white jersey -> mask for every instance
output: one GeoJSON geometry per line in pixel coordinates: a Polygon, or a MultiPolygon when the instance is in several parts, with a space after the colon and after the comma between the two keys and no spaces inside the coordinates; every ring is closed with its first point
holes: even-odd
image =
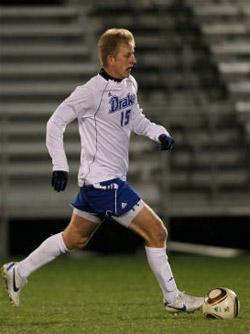
{"type": "Polygon", "coordinates": [[[137,84],[135,79],[131,75],[119,82],[112,80],[106,80],[102,75],[98,74],[90,79],[86,84],[77,87],[70,96],[59,105],[47,123],[46,144],[53,163],[53,170],[58,170],[69,171],[69,169],[63,143],[63,134],[66,127],[72,121],[77,118],[78,122],[81,144],[81,153],[80,166],[78,176],[78,183],[80,187],[86,184],[91,184],[116,178],[126,179],[128,168],[128,154],[131,130],[140,135],[144,135],[157,142],[160,134],[168,133],[164,127],[151,122],[144,115],[137,101],[137,84]]]}

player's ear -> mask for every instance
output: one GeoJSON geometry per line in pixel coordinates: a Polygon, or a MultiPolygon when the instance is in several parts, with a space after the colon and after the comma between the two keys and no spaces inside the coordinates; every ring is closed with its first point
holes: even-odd
{"type": "Polygon", "coordinates": [[[111,54],[107,56],[107,64],[109,65],[113,65],[115,60],[115,56],[111,54]]]}

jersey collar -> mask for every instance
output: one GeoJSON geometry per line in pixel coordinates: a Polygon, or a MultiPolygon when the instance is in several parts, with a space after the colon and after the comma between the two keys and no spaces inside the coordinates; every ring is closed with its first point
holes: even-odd
{"type": "Polygon", "coordinates": [[[111,76],[102,68],[101,69],[99,73],[105,80],[112,80],[116,82],[121,82],[122,80],[123,79],[118,79],[111,76]]]}

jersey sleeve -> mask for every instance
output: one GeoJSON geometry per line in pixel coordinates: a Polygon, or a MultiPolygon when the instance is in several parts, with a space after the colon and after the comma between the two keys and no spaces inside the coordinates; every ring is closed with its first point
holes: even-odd
{"type": "Polygon", "coordinates": [[[134,77],[130,74],[130,79],[134,88],[136,97],[136,103],[133,108],[132,119],[132,131],[139,135],[143,135],[148,137],[152,140],[159,142],[158,138],[161,134],[165,134],[169,135],[169,132],[162,126],[154,123],[149,120],[144,114],[137,101],[137,96],[138,86],[137,82],[134,77]]]}
{"type": "Polygon", "coordinates": [[[65,100],[61,103],[55,111],[50,118],[47,123],[46,134],[46,145],[49,153],[52,159],[53,170],[58,170],[69,171],[69,168],[65,151],[64,147],[63,138],[64,132],[68,124],[72,122],[75,119],[84,116],[84,114],[89,108],[88,104],[90,103],[89,92],[81,86],[76,88],[74,92],[65,100]]]}
{"type": "Polygon", "coordinates": [[[139,135],[143,135],[148,137],[152,140],[158,142],[159,142],[158,138],[161,134],[165,134],[170,135],[168,131],[162,126],[150,121],[144,114],[142,109],[140,107],[137,103],[134,107],[132,117],[132,131],[139,135]]]}

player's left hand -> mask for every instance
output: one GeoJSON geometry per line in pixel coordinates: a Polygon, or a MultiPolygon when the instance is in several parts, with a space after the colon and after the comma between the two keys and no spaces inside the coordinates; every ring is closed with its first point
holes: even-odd
{"type": "Polygon", "coordinates": [[[52,175],[51,184],[55,191],[60,192],[60,191],[64,191],[66,187],[68,179],[68,172],[64,171],[53,171],[52,175]]]}
{"type": "Polygon", "coordinates": [[[170,136],[166,134],[161,134],[158,138],[160,142],[160,150],[168,150],[172,149],[172,148],[174,144],[174,139],[170,136]]]}

